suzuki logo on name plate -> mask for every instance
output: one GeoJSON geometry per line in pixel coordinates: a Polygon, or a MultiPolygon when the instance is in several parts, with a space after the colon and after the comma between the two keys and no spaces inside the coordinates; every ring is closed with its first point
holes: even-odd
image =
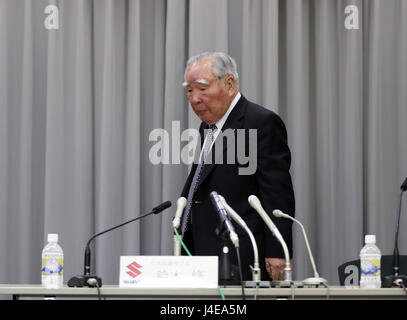
{"type": "Polygon", "coordinates": [[[143,267],[140,265],[135,261],[133,261],[133,262],[125,267],[130,270],[125,273],[129,275],[133,278],[133,279],[140,275],[143,272],[138,269],[143,267]]]}

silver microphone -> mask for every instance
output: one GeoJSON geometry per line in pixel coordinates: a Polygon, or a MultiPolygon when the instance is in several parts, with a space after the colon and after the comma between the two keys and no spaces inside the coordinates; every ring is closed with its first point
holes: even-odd
{"type": "Polygon", "coordinates": [[[303,284],[306,285],[315,285],[324,284],[326,285],[328,281],[325,279],[320,277],[318,272],[317,271],[313,256],[311,250],[305,229],[301,222],[287,214],[284,213],[280,210],[277,209],[273,211],[273,215],[276,217],[290,219],[295,222],[299,224],[302,230],[308,252],[314,272],[314,277],[306,278],[308,279],[303,280],[303,284]]]}
{"type": "MultiPolygon", "coordinates": [[[[177,205],[175,216],[172,222],[172,225],[174,229],[179,229],[181,223],[181,219],[185,208],[187,203],[187,199],[184,197],[179,197],[176,203],[177,205]]],[[[174,234],[173,239],[173,250],[174,256],[180,256],[181,254],[181,244],[176,234],[174,234]]]]}
{"type": "Polygon", "coordinates": [[[265,211],[262,206],[260,201],[256,195],[252,195],[248,197],[248,201],[252,208],[256,210],[268,227],[272,233],[277,239],[280,243],[282,245],[285,257],[285,261],[286,267],[285,265],[284,272],[285,276],[284,281],[292,282],[292,270],[290,260],[289,251],[285,241],[282,236],[278,229],[272,221],[268,214],[265,211]]]}
{"type": "Polygon", "coordinates": [[[222,202],[220,200],[219,196],[216,191],[212,191],[210,194],[210,198],[212,202],[212,203],[215,207],[220,219],[225,226],[229,234],[230,239],[234,246],[237,248],[239,247],[239,239],[229,218],[224,207],[222,202]]]}
{"type": "Polygon", "coordinates": [[[232,217],[232,219],[242,227],[247,233],[252,243],[254,254],[254,262],[253,266],[250,266],[252,271],[252,280],[255,281],[260,281],[261,279],[261,271],[259,263],[258,247],[252,232],[251,231],[248,227],[244,220],[230,207],[226,201],[223,196],[219,195],[219,197],[224,206],[226,211],[228,215],[232,217]]]}

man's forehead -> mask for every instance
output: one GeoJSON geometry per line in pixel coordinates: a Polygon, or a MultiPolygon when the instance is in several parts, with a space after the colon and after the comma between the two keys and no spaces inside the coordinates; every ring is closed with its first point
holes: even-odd
{"type": "Polygon", "coordinates": [[[207,82],[208,83],[213,79],[217,77],[213,74],[212,67],[212,61],[209,59],[203,59],[195,62],[191,64],[188,68],[186,72],[186,82],[191,83],[196,82],[201,83],[197,80],[202,80],[207,82]]]}

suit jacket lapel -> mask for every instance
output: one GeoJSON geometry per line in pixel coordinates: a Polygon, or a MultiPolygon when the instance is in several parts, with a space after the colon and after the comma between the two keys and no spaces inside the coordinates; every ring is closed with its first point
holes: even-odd
{"type": "MultiPolygon", "coordinates": [[[[242,95],[232,111],[229,115],[225,123],[222,128],[222,133],[227,129],[239,129],[243,127],[243,120],[246,109],[247,100],[242,95]]],[[[212,159],[212,163],[204,165],[202,171],[201,176],[199,180],[197,189],[215,167],[217,162],[216,160],[221,156],[223,156],[223,161],[226,161],[227,150],[231,143],[235,143],[234,139],[223,145],[223,154],[215,155],[216,157],[214,160],[212,157],[212,152],[216,149],[216,145],[222,142],[218,135],[210,152],[207,157],[212,159]]],[[[202,128],[201,137],[203,136],[203,130],[202,128]]]]}

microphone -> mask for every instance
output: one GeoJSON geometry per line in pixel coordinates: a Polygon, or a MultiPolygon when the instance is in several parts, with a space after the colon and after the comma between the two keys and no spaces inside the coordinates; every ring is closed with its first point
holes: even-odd
{"type": "Polygon", "coordinates": [[[407,177],[402,184],[400,188],[401,192],[400,191],[400,196],[398,212],[397,219],[395,237],[395,245],[393,253],[393,275],[384,276],[383,278],[382,287],[392,287],[394,286],[399,287],[402,285],[407,286],[407,276],[403,275],[399,275],[399,260],[398,241],[399,227],[401,215],[402,202],[402,198],[403,194],[407,189],[407,177]]]}
{"type": "Polygon", "coordinates": [[[103,231],[95,234],[88,240],[85,250],[84,259],[84,275],[75,276],[70,279],[67,284],[70,287],[81,287],[86,286],[93,287],[96,279],[96,285],[101,288],[102,285],[101,278],[91,274],[91,270],[90,265],[91,260],[90,243],[97,237],[108,232],[116,229],[123,226],[135,221],[139,220],[152,214],[157,214],[163,211],[171,206],[171,201],[167,201],[153,208],[151,212],[135,218],[103,231]]]}
{"type": "Polygon", "coordinates": [[[212,191],[210,194],[210,198],[217,211],[222,224],[223,224],[226,229],[226,230],[229,235],[231,241],[236,248],[239,248],[239,239],[231,222],[221,201],[216,191],[212,191]]]}
{"type": "MultiPolygon", "coordinates": [[[[187,199],[184,197],[179,197],[176,203],[177,207],[174,219],[173,218],[172,224],[173,228],[178,230],[180,226],[181,222],[181,218],[182,216],[187,203],[187,199]]],[[[180,256],[181,254],[181,244],[174,230],[173,243],[174,251],[174,256],[180,256]]]]}
{"type": "MultiPolygon", "coordinates": [[[[224,227],[229,235],[230,239],[235,247],[239,270],[240,280],[242,292],[242,297],[245,301],[245,294],[241,260],[239,248],[239,239],[230,220],[225,208],[223,202],[225,202],[222,196],[218,195],[216,191],[211,191],[210,196],[211,200],[217,211],[219,215],[221,222],[220,226],[216,230],[217,234],[221,233],[224,227]]],[[[221,271],[221,280],[229,280],[231,275],[230,271],[229,252],[228,247],[225,241],[225,232],[223,232],[223,253],[221,257],[222,270],[221,271]]]]}
{"type": "Polygon", "coordinates": [[[157,206],[152,209],[151,213],[156,214],[157,214],[163,211],[168,208],[172,205],[171,201],[166,201],[157,206]]]}
{"type": "Polygon", "coordinates": [[[317,271],[313,256],[310,247],[306,233],[305,229],[301,222],[287,214],[284,213],[280,210],[274,210],[272,214],[276,217],[290,219],[295,222],[299,224],[302,230],[306,245],[311,262],[314,272],[314,277],[308,278],[304,280],[303,279],[303,284],[306,285],[317,285],[322,284],[326,285],[327,284],[327,280],[323,278],[320,277],[318,272],[317,271]]]}
{"type": "Polygon", "coordinates": [[[250,267],[252,271],[252,281],[257,282],[261,281],[261,271],[259,263],[258,247],[252,232],[251,231],[248,227],[244,220],[230,207],[226,201],[223,196],[219,195],[220,198],[222,203],[223,204],[228,215],[230,215],[234,221],[240,225],[247,233],[252,243],[254,254],[254,262],[253,266],[250,266],[250,267]]]}
{"type": "Polygon", "coordinates": [[[407,190],[407,176],[406,178],[402,184],[400,188],[403,192],[407,190]]]}
{"type": "Polygon", "coordinates": [[[289,254],[289,251],[285,241],[282,236],[278,229],[263,208],[258,197],[254,195],[250,195],[248,198],[248,201],[252,208],[256,210],[268,227],[272,233],[277,239],[283,247],[284,255],[285,255],[286,265],[284,269],[285,277],[284,281],[292,282],[292,271],[289,254]]]}
{"type": "Polygon", "coordinates": [[[181,218],[183,214],[183,211],[186,206],[187,202],[187,199],[184,197],[179,197],[176,203],[177,205],[175,216],[172,222],[173,228],[179,229],[181,222],[181,218]]]}

